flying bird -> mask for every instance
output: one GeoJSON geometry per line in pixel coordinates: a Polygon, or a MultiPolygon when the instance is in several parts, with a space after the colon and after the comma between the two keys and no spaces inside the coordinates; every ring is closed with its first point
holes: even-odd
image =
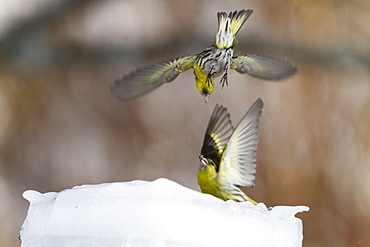
{"type": "Polygon", "coordinates": [[[262,113],[263,101],[259,98],[250,108],[234,130],[230,119],[230,115],[225,107],[220,105],[216,105],[212,114],[205,134],[200,157],[199,155],[200,164],[198,170],[198,183],[203,193],[210,194],[223,200],[232,200],[238,202],[245,201],[249,201],[256,205],[257,203],[246,195],[239,187],[255,187],[256,157],[256,153],[258,142],[258,137],[259,119],[262,113]]]}
{"type": "Polygon", "coordinates": [[[171,82],[176,79],[179,74],[192,68],[194,72],[197,90],[204,97],[206,104],[209,96],[213,91],[215,78],[222,75],[220,83],[223,87],[228,84],[228,70],[233,69],[241,73],[245,73],[258,78],[268,80],[279,80],[293,75],[298,70],[288,62],[280,59],[254,54],[249,54],[242,56],[234,56],[234,48],[238,42],[236,36],[240,29],[252,13],[254,11],[250,9],[227,13],[223,12],[217,13],[218,21],[218,31],[216,35],[216,42],[211,46],[200,53],[193,55],[185,56],[156,64],[136,70],[115,81],[110,88],[111,93],[118,99],[129,100],[139,97],[157,88],[163,84],[171,82]]]}

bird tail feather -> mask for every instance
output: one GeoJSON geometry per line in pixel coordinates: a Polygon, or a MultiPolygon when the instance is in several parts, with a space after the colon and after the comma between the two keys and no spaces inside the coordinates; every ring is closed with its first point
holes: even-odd
{"type": "Polygon", "coordinates": [[[244,23],[252,13],[254,11],[252,10],[240,10],[242,11],[238,11],[230,12],[228,16],[228,14],[224,12],[219,12],[217,16],[218,16],[218,32],[216,36],[216,47],[219,48],[229,48],[234,45],[235,45],[236,41],[235,40],[236,35],[244,23]]]}

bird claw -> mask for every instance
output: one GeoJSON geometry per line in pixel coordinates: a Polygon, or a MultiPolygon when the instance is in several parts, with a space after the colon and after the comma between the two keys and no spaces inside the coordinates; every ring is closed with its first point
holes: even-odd
{"type": "Polygon", "coordinates": [[[213,67],[212,67],[207,76],[207,77],[206,81],[209,87],[212,83],[213,85],[212,80],[212,76],[216,73],[211,71],[213,71],[213,67]]]}
{"type": "Polygon", "coordinates": [[[227,72],[225,72],[222,77],[220,81],[220,83],[222,87],[222,89],[225,85],[225,83],[228,87],[228,81],[227,72]]]}

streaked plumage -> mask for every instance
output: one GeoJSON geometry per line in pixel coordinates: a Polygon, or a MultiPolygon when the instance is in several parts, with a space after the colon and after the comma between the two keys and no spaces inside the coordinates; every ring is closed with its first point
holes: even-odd
{"type": "Polygon", "coordinates": [[[277,80],[285,78],[295,73],[297,68],[287,62],[279,59],[252,54],[248,54],[244,56],[233,56],[233,50],[237,42],[236,36],[242,26],[247,19],[252,14],[253,10],[242,10],[228,13],[222,12],[218,12],[218,32],[216,35],[216,42],[211,46],[199,54],[186,56],[156,64],[134,71],[120,79],[116,80],[114,84],[110,87],[112,94],[119,99],[129,100],[143,95],[155,89],[165,83],[171,82],[181,73],[193,67],[197,90],[201,93],[207,102],[209,95],[214,91],[214,79],[222,75],[221,81],[222,87],[228,83],[227,77],[228,69],[234,69],[241,73],[245,73],[258,78],[269,80],[277,80]]]}
{"type": "Polygon", "coordinates": [[[198,171],[198,183],[203,193],[211,194],[223,200],[245,201],[249,201],[256,205],[257,203],[244,194],[239,187],[254,187],[255,183],[256,159],[256,153],[258,142],[258,135],[259,119],[262,112],[263,102],[259,98],[251,107],[242,119],[236,128],[234,129],[231,123],[230,116],[225,107],[217,105],[212,114],[207,128],[200,157],[200,165],[198,171]]]}

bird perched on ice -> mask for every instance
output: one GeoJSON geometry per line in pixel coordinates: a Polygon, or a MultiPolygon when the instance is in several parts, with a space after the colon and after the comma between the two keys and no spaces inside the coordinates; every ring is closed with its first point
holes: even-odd
{"type": "Polygon", "coordinates": [[[193,67],[197,90],[204,98],[207,103],[209,95],[214,91],[214,79],[222,75],[221,82],[222,86],[228,85],[228,70],[233,69],[241,73],[246,73],[255,77],[267,80],[277,80],[285,78],[295,73],[297,69],[288,62],[279,59],[253,54],[249,54],[242,56],[233,56],[234,48],[237,43],[236,36],[242,26],[247,19],[252,14],[253,10],[242,10],[228,13],[222,12],[217,13],[218,21],[218,32],[216,35],[216,42],[211,46],[199,54],[186,56],[156,64],[136,70],[116,81],[110,88],[112,94],[119,99],[129,100],[143,95],[155,89],[165,83],[171,82],[181,73],[193,67]]]}
{"type": "Polygon", "coordinates": [[[256,153],[258,141],[258,135],[259,119],[262,112],[263,101],[259,98],[250,108],[234,130],[230,118],[230,116],[225,107],[216,105],[210,119],[205,135],[202,149],[199,157],[200,163],[198,171],[198,183],[203,193],[210,194],[223,200],[244,201],[249,201],[256,205],[257,203],[246,195],[243,192],[239,187],[254,187],[255,183],[256,159],[256,153]]]}

